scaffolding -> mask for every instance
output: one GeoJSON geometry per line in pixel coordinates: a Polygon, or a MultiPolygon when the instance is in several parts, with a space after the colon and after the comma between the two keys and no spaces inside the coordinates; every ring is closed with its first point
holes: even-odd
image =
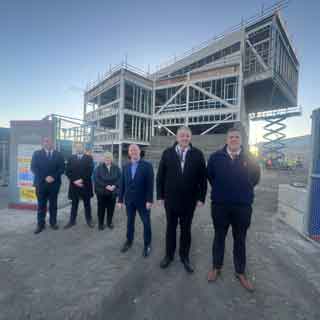
{"type": "Polygon", "coordinates": [[[66,156],[71,154],[73,151],[73,145],[77,143],[82,143],[86,151],[92,153],[99,152],[104,151],[95,145],[95,134],[103,134],[107,135],[110,139],[111,143],[110,145],[111,147],[110,151],[114,152],[113,149],[114,133],[110,132],[105,128],[97,128],[93,122],[83,120],[83,119],[56,114],[50,114],[43,119],[48,120],[52,120],[54,128],[54,143],[57,149],[65,154],[66,156]]]}
{"type": "MultiPolygon", "coordinates": [[[[175,135],[178,127],[187,124],[195,135],[223,134],[234,125],[241,126],[245,142],[249,134],[249,114],[263,111],[278,110],[280,106],[290,106],[297,105],[297,97],[299,62],[278,11],[288,7],[290,0],[282,0],[267,8],[263,7],[259,13],[248,19],[242,19],[241,23],[218,36],[159,66],[154,73],[146,72],[125,62],[111,68],[94,82],[88,83],[84,96],[84,120],[93,124],[95,128],[105,128],[114,134],[114,138],[109,134],[93,132],[93,144],[108,148],[112,138],[120,157],[128,144],[135,143],[143,147],[149,146],[153,136],[164,135],[175,135]]],[[[281,128],[275,129],[276,121],[272,120],[266,127],[266,140],[271,139],[269,146],[277,140],[278,146],[274,147],[280,152],[284,117],[277,122],[281,128]],[[278,135],[273,139],[271,135],[278,135]]]]}

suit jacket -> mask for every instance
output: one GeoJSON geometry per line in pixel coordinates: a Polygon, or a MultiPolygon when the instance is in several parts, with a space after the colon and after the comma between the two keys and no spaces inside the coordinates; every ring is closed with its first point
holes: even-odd
{"type": "Polygon", "coordinates": [[[145,207],[146,202],[153,202],[154,180],[154,174],[152,165],[148,162],[141,159],[138,164],[134,178],[132,180],[131,167],[131,163],[129,163],[123,167],[121,181],[120,185],[119,202],[122,203],[124,199],[126,205],[133,204],[137,207],[145,207]]]}
{"type": "Polygon", "coordinates": [[[69,188],[68,196],[71,200],[76,197],[89,198],[93,197],[92,175],[94,167],[93,158],[89,155],[84,154],[79,161],[77,154],[71,156],[68,160],[66,167],[66,174],[70,181],[69,188]],[[82,178],[84,187],[78,187],[72,183],[77,180],[82,178]]]}
{"type": "Polygon", "coordinates": [[[52,155],[49,159],[45,150],[41,149],[34,152],[32,157],[31,164],[31,170],[34,175],[34,186],[39,189],[48,188],[52,188],[58,191],[61,184],[61,176],[64,172],[65,168],[64,159],[61,153],[55,150],[52,151],[52,155]],[[48,176],[52,176],[55,180],[53,183],[49,184],[44,180],[48,176]]]}
{"type": "Polygon", "coordinates": [[[186,155],[184,169],[182,172],[180,160],[176,151],[176,143],[175,145],[165,150],[162,155],[157,174],[157,198],[165,200],[165,205],[170,208],[183,210],[190,209],[194,211],[197,201],[205,201],[207,189],[206,170],[205,160],[202,152],[191,145],[186,155]]]}
{"type": "Polygon", "coordinates": [[[112,164],[109,171],[105,163],[100,163],[97,167],[94,172],[94,181],[95,191],[97,195],[111,195],[115,197],[116,197],[119,192],[121,173],[121,172],[118,166],[112,163],[112,164]],[[107,184],[108,185],[115,185],[116,189],[112,192],[106,189],[107,184]]]}
{"type": "Polygon", "coordinates": [[[235,159],[231,159],[227,151],[227,146],[223,146],[225,147],[215,152],[210,156],[207,167],[208,175],[208,179],[212,187],[211,196],[212,203],[227,205],[252,205],[254,198],[254,187],[258,184],[260,177],[260,167],[251,155],[242,149],[239,155],[235,159]]]}

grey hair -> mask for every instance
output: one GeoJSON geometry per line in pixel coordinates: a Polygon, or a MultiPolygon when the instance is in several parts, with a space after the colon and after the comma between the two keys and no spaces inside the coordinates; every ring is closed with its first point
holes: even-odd
{"type": "Polygon", "coordinates": [[[113,162],[113,153],[109,151],[106,151],[104,154],[104,158],[107,158],[112,160],[113,162]]]}
{"type": "Polygon", "coordinates": [[[188,131],[191,135],[192,133],[191,129],[187,126],[183,125],[184,126],[180,126],[177,131],[177,134],[182,131],[188,131]]]}

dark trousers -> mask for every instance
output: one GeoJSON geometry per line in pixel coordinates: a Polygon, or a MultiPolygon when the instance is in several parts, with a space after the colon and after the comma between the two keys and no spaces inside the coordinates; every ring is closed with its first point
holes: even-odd
{"type": "Polygon", "coordinates": [[[175,254],[176,246],[176,233],[178,222],[180,225],[180,241],[179,254],[181,259],[189,259],[189,253],[191,245],[191,230],[192,222],[194,214],[194,208],[190,208],[183,210],[175,208],[170,208],[165,206],[167,222],[166,237],[166,253],[167,257],[173,259],[175,254]]]}
{"type": "Polygon", "coordinates": [[[56,225],[57,223],[57,203],[58,197],[59,187],[51,188],[47,187],[40,188],[36,187],[36,193],[38,205],[37,212],[37,222],[39,227],[44,227],[45,225],[47,206],[47,202],[49,202],[49,222],[51,226],[56,225]]]}
{"type": "Polygon", "coordinates": [[[98,218],[99,227],[104,225],[105,216],[105,212],[107,209],[107,225],[111,225],[113,217],[115,207],[116,199],[113,195],[99,195],[97,193],[98,218]]]}
{"type": "Polygon", "coordinates": [[[246,262],[246,234],[251,222],[252,208],[250,205],[224,205],[212,204],[211,211],[215,233],[212,250],[213,260],[213,268],[221,269],[223,265],[225,246],[225,240],[230,224],[232,228],[233,242],[233,255],[234,265],[236,273],[242,274],[245,272],[246,262]]]}
{"type": "Polygon", "coordinates": [[[148,247],[151,243],[152,234],[151,227],[151,222],[150,215],[151,211],[146,209],[146,207],[138,207],[133,204],[128,204],[127,206],[126,204],[127,216],[127,241],[131,243],[133,242],[134,238],[135,225],[135,221],[136,211],[138,211],[140,217],[143,224],[144,234],[144,245],[148,247]]]}
{"type": "Polygon", "coordinates": [[[70,219],[70,223],[72,223],[72,224],[76,223],[77,216],[79,204],[80,199],[81,200],[83,200],[84,207],[85,213],[85,218],[87,222],[92,222],[91,207],[90,197],[87,197],[81,198],[78,196],[76,196],[72,198],[71,210],[70,219]]]}

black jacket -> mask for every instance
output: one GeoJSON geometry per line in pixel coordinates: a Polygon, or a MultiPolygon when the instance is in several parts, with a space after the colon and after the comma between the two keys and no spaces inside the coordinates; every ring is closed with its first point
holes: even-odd
{"type": "Polygon", "coordinates": [[[40,189],[45,188],[56,188],[58,192],[61,182],[61,176],[64,172],[65,168],[64,161],[63,157],[61,153],[55,150],[52,151],[52,155],[49,159],[45,150],[41,149],[34,152],[32,157],[31,164],[31,170],[34,175],[34,186],[40,189]],[[48,176],[52,176],[55,180],[53,183],[49,184],[44,180],[48,176]]]}
{"type": "Polygon", "coordinates": [[[138,208],[145,207],[146,202],[153,203],[154,179],[154,174],[152,165],[148,162],[141,159],[138,164],[138,166],[134,177],[132,180],[131,169],[131,164],[130,162],[123,167],[121,181],[120,186],[119,201],[121,204],[124,200],[126,205],[133,204],[138,208]]]}
{"type": "Polygon", "coordinates": [[[118,166],[114,164],[112,164],[109,171],[105,163],[100,163],[97,167],[94,172],[94,181],[95,193],[98,195],[111,195],[115,197],[116,197],[119,192],[121,173],[121,172],[118,166]],[[107,184],[108,185],[115,185],[116,189],[112,192],[106,189],[107,184]]]}
{"type": "Polygon", "coordinates": [[[183,173],[182,171],[180,161],[176,151],[176,143],[174,146],[167,149],[163,152],[159,165],[157,176],[157,198],[165,200],[166,206],[177,209],[181,208],[194,209],[196,205],[197,201],[205,202],[207,189],[206,168],[205,160],[202,152],[198,149],[190,145],[190,148],[186,155],[185,163],[183,173]]]}
{"type": "Polygon", "coordinates": [[[66,167],[66,174],[70,181],[69,188],[68,196],[71,200],[76,197],[86,198],[90,198],[93,196],[92,177],[94,166],[93,160],[91,156],[84,154],[80,160],[79,160],[77,155],[72,155],[68,160],[66,167]],[[72,183],[77,180],[82,178],[84,187],[78,187],[72,183]]]}
{"type": "Polygon", "coordinates": [[[207,169],[208,173],[208,179],[212,187],[211,198],[212,202],[218,204],[251,205],[254,199],[254,187],[258,184],[260,177],[260,168],[256,161],[246,152],[242,150],[236,159],[232,160],[228,154],[225,146],[223,149],[217,151],[210,156],[207,169]]]}

